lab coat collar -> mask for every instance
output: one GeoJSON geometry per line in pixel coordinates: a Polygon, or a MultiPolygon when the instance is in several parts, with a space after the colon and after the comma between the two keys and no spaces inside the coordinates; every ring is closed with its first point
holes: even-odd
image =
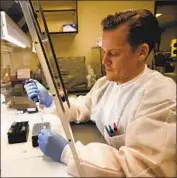
{"type": "Polygon", "coordinates": [[[147,72],[148,71],[147,64],[145,64],[145,68],[144,68],[143,72],[141,72],[138,76],[131,80],[127,82],[122,84],[118,84],[115,82],[114,81],[115,84],[118,88],[127,86],[136,82],[140,80],[147,72]]]}

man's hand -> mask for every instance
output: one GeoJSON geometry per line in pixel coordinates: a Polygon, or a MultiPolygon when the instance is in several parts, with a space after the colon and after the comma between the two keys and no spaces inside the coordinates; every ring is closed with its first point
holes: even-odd
{"type": "Polygon", "coordinates": [[[39,135],[38,138],[38,143],[41,150],[45,155],[53,159],[54,160],[59,162],[61,158],[61,153],[62,155],[63,150],[68,143],[65,138],[58,134],[47,129],[43,129],[39,135]]]}
{"type": "Polygon", "coordinates": [[[37,80],[34,80],[30,79],[24,86],[25,89],[28,95],[29,99],[33,102],[34,102],[33,99],[34,97],[38,97],[39,99],[40,104],[45,106],[46,107],[50,107],[51,103],[52,105],[52,100],[53,100],[52,96],[48,94],[48,93],[44,86],[40,84],[37,80]]]}

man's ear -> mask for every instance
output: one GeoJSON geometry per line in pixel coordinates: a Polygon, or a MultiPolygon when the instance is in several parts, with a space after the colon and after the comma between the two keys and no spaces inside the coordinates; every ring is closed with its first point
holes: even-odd
{"type": "Polygon", "coordinates": [[[146,43],[141,44],[139,47],[139,51],[138,49],[139,53],[139,60],[141,60],[141,61],[146,59],[149,53],[149,45],[146,43]]]}

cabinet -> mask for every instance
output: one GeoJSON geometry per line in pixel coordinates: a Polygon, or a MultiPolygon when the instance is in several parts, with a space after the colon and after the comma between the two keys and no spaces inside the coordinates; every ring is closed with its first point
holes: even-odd
{"type": "MultiPolygon", "coordinates": [[[[55,34],[78,33],[78,15],[77,4],[77,0],[65,1],[51,1],[47,0],[49,1],[40,1],[44,14],[45,20],[46,20],[50,35],[51,34],[55,34]]],[[[39,10],[38,1],[31,1],[35,13],[37,17],[37,20],[41,30],[41,32],[44,32],[44,28],[45,29],[43,24],[41,15],[39,10]]]]}
{"type": "Polygon", "coordinates": [[[91,54],[92,64],[91,66],[94,70],[97,76],[97,79],[106,75],[105,71],[104,66],[102,63],[103,56],[103,52],[100,46],[92,46],[91,49],[91,54]]]}

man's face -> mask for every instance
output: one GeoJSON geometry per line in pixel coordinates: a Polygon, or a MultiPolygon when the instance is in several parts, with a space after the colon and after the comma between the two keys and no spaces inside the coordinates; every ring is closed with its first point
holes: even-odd
{"type": "Polygon", "coordinates": [[[138,54],[140,54],[136,51],[133,51],[130,45],[127,40],[128,33],[128,29],[127,25],[121,25],[121,26],[117,28],[114,30],[104,31],[102,35],[102,48],[104,52],[104,55],[102,63],[105,65],[106,75],[107,79],[111,81],[114,81],[119,83],[123,83],[128,80],[135,74],[137,69],[139,65],[139,58],[138,54]]]}

